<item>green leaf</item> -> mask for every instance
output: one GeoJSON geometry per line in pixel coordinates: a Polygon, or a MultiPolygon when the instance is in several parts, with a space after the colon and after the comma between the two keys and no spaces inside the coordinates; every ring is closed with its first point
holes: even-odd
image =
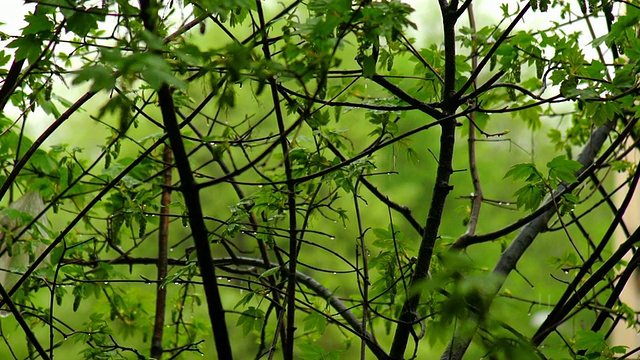
{"type": "Polygon", "coordinates": [[[540,172],[537,169],[534,164],[530,163],[523,163],[514,165],[506,173],[503,178],[504,179],[511,177],[514,181],[517,180],[524,179],[527,181],[537,181],[542,179],[540,172]]]}
{"type": "MultiPolygon", "coordinates": [[[[537,130],[542,126],[540,119],[541,106],[533,106],[524,109],[518,112],[519,113],[514,113],[514,116],[518,116],[527,123],[528,127],[533,130],[537,130]]],[[[533,104],[533,101],[529,101],[522,104],[523,106],[527,106],[533,104]]]]}
{"type": "Polygon", "coordinates": [[[301,343],[297,345],[299,351],[298,355],[301,359],[306,360],[319,360],[323,359],[324,354],[324,350],[321,346],[309,343],[301,343]]]}
{"type": "MultiPolygon", "coordinates": [[[[158,50],[164,50],[164,44],[163,39],[145,30],[140,35],[146,44],[149,49],[158,50]]],[[[194,52],[199,51],[197,47],[193,46],[188,48],[189,52],[194,52]]],[[[180,55],[191,58],[186,52],[181,54],[175,54],[180,55]]],[[[189,59],[190,61],[194,61],[194,59],[189,59]]]]}
{"type": "Polygon", "coordinates": [[[63,246],[59,246],[55,248],[54,248],[50,256],[52,266],[53,265],[57,265],[64,254],[65,250],[63,246]]]}
{"type": "Polygon", "coordinates": [[[261,309],[251,306],[241,314],[237,321],[236,326],[242,326],[243,331],[244,335],[248,335],[254,329],[258,331],[261,329],[264,323],[264,313],[261,309]]]}
{"type": "Polygon", "coordinates": [[[563,143],[562,138],[562,134],[559,130],[555,129],[551,128],[553,129],[550,129],[547,135],[547,136],[552,144],[555,144],[555,151],[562,149],[563,143]]]}
{"type": "Polygon", "coordinates": [[[66,30],[74,33],[82,37],[87,36],[92,30],[96,30],[98,27],[98,22],[104,21],[105,15],[96,13],[102,9],[98,7],[94,7],[87,9],[81,6],[69,16],[66,18],[67,22],[66,30]]]}
{"type": "Polygon", "coordinates": [[[281,269],[279,266],[278,267],[274,267],[267,270],[260,274],[259,279],[266,278],[274,275],[278,273],[281,269]]]}
{"type": "Polygon", "coordinates": [[[40,103],[42,110],[48,115],[52,115],[56,118],[60,117],[61,113],[60,112],[52,101],[45,101],[40,103]]]}
{"type": "Polygon", "coordinates": [[[3,66],[7,64],[11,59],[11,55],[7,54],[4,50],[0,50],[0,66],[3,66]]]}
{"type": "Polygon", "coordinates": [[[237,309],[237,308],[248,304],[254,296],[256,294],[253,292],[249,292],[243,296],[236,304],[233,309],[237,309]]]}
{"type": "Polygon", "coordinates": [[[323,334],[328,324],[327,318],[322,314],[316,311],[312,311],[303,319],[304,325],[304,331],[311,331],[323,334]]]}
{"type": "Polygon", "coordinates": [[[590,330],[577,330],[576,333],[576,340],[575,347],[580,350],[587,350],[587,352],[602,352],[608,346],[604,335],[590,330]]]}
{"type": "Polygon", "coordinates": [[[554,178],[567,183],[572,183],[577,182],[577,177],[576,179],[575,173],[582,168],[582,165],[578,162],[572,160],[568,160],[565,156],[558,156],[546,164],[549,169],[549,177],[554,178]]]}
{"type": "Polygon", "coordinates": [[[557,85],[563,82],[566,78],[566,73],[563,71],[559,70],[554,70],[549,78],[552,82],[553,85],[557,85]]]}
{"type": "Polygon", "coordinates": [[[330,116],[329,111],[324,110],[326,111],[319,111],[314,113],[311,117],[307,118],[307,123],[312,129],[316,129],[320,127],[321,126],[327,125],[330,121],[330,116]]]}
{"type": "Polygon", "coordinates": [[[375,75],[376,63],[376,59],[372,55],[370,56],[365,56],[362,58],[362,62],[363,76],[366,78],[371,78],[375,75]]]}
{"type": "Polygon", "coordinates": [[[24,224],[31,221],[34,217],[28,212],[19,210],[14,208],[9,207],[0,211],[0,216],[6,216],[7,219],[13,221],[18,224],[24,224]]]}
{"type": "Polygon", "coordinates": [[[517,196],[517,204],[518,208],[523,207],[527,210],[536,210],[544,198],[545,192],[542,187],[532,184],[528,184],[523,187],[515,192],[514,195],[517,196]]]}
{"type": "Polygon", "coordinates": [[[606,72],[606,68],[604,64],[602,62],[594,60],[589,66],[584,67],[584,71],[589,77],[594,78],[598,78],[602,77],[605,73],[606,72]]]}
{"type": "Polygon", "coordinates": [[[575,90],[578,85],[578,81],[575,77],[571,76],[568,77],[568,78],[563,81],[562,82],[560,86],[560,94],[564,96],[565,97],[570,98],[575,96],[574,93],[575,90]]]}
{"type": "Polygon", "coordinates": [[[623,354],[627,352],[628,346],[618,345],[619,346],[614,346],[610,348],[611,352],[615,354],[623,354]]]}
{"type": "Polygon", "coordinates": [[[86,67],[79,72],[73,80],[72,84],[79,84],[83,82],[89,81],[93,81],[90,91],[95,92],[105,89],[110,90],[115,87],[115,77],[111,71],[105,67],[101,65],[95,65],[88,67],[86,67]]]}
{"type": "Polygon", "coordinates": [[[142,76],[144,80],[148,82],[150,86],[156,90],[160,89],[162,85],[166,83],[166,84],[180,89],[186,89],[186,84],[184,81],[177,78],[172,74],[164,69],[159,69],[154,67],[150,67],[142,71],[142,76]]]}
{"type": "Polygon", "coordinates": [[[82,300],[88,296],[87,292],[87,288],[83,284],[79,284],[79,285],[74,286],[72,293],[74,296],[73,311],[75,312],[77,311],[82,300]]]}
{"type": "Polygon", "coordinates": [[[573,204],[577,204],[579,201],[580,200],[579,197],[573,194],[569,193],[565,194],[564,193],[563,198],[564,198],[569,202],[573,204]]]}
{"type": "Polygon", "coordinates": [[[38,150],[29,160],[29,164],[35,167],[39,171],[43,173],[48,174],[53,173],[58,168],[58,164],[52,158],[48,156],[46,152],[42,150],[38,150]]]}
{"type": "Polygon", "coordinates": [[[42,49],[42,40],[40,40],[33,35],[29,35],[18,38],[7,45],[8,48],[17,48],[15,56],[15,61],[24,59],[28,60],[30,64],[35,63],[41,53],[42,49]]]}
{"type": "Polygon", "coordinates": [[[471,64],[467,61],[467,56],[465,55],[456,55],[455,59],[456,65],[456,71],[459,73],[470,73],[472,69],[472,68],[471,64]]]}
{"type": "Polygon", "coordinates": [[[22,35],[36,34],[44,32],[51,32],[53,29],[55,23],[51,22],[47,16],[41,12],[37,12],[34,14],[29,14],[25,16],[25,20],[28,24],[22,31],[22,35]]]}
{"type": "Polygon", "coordinates": [[[379,228],[375,228],[371,231],[373,231],[377,238],[383,240],[390,239],[393,237],[392,236],[391,232],[385,229],[379,228]]]}
{"type": "Polygon", "coordinates": [[[73,306],[72,308],[73,312],[76,312],[78,309],[80,305],[82,298],[81,296],[75,296],[74,299],[73,306]]]}

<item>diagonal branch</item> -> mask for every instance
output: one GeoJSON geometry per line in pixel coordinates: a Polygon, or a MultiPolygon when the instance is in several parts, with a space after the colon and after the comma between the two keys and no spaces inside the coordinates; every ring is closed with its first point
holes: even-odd
{"type": "Polygon", "coordinates": [[[490,60],[499,47],[507,38],[511,33],[511,32],[524,16],[531,6],[528,2],[522,9],[496,42],[494,44],[489,51],[483,58],[480,63],[475,69],[465,84],[458,91],[454,97],[455,98],[461,98],[462,96],[473,83],[490,60]]]}
{"type": "MultiPolygon", "coordinates": [[[[491,289],[487,290],[484,303],[487,310],[507,277],[515,268],[517,263],[538,235],[546,229],[548,222],[555,213],[555,208],[551,207],[543,212],[524,227],[500,257],[493,271],[497,278],[496,282],[491,289]]],[[[582,164],[582,168],[577,172],[579,182],[584,181],[588,176],[590,171],[605,161],[631,130],[628,125],[625,130],[599,158],[594,164],[594,159],[606,140],[611,129],[612,124],[605,124],[596,129],[578,157],[577,161],[582,164]]],[[[478,316],[472,314],[469,320],[473,326],[471,332],[468,325],[464,330],[457,331],[441,358],[443,360],[457,360],[461,359],[469,346],[478,323],[478,316]]],[[[561,185],[557,191],[546,200],[544,206],[554,202],[557,195],[564,193],[566,186],[561,185]]]]}
{"type": "MultiPolygon", "coordinates": [[[[576,290],[595,263],[600,260],[602,252],[606,247],[612,237],[615,230],[619,224],[623,222],[622,218],[631,202],[634,194],[634,190],[637,186],[640,174],[636,171],[629,186],[629,190],[622,203],[618,209],[613,220],[598,245],[594,250],[590,257],[585,261],[572,281],[567,287],[564,293],[560,298],[554,308],[533,336],[532,340],[534,344],[540,344],[556,327],[560,323],[564,317],[575,305],[572,300],[579,293],[576,290]]],[[[606,266],[602,264],[601,269],[606,266]]]]}
{"type": "Polygon", "coordinates": [[[407,93],[402,89],[396,85],[392,83],[384,77],[376,74],[372,78],[372,80],[390,92],[397,97],[413,106],[417,109],[432,117],[437,119],[443,117],[443,113],[432,106],[417,99],[407,93]]]}
{"type": "Polygon", "coordinates": [[[32,332],[30,327],[27,323],[24,318],[11,299],[9,295],[2,284],[0,284],[0,296],[7,305],[9,309],[14,316],[19,325],[23,330],[30,344],[33,345],[38,353],[43,359],[48,360],[50,359],[45,350],[32,332]]]}

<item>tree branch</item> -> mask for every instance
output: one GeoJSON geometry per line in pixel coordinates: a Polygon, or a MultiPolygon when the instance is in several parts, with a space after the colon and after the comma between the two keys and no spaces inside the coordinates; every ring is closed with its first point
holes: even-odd
{"type": "Polygon", "coordinates": [[[167,275],[167,270],[169,227],[170,220],[169,216],[170,212],[172,176],[172,169],[171,164],[173,163],[171,147],[165,145],[163,151],[163,160],[165,167],[163,174],[165,187],[162,188],[160,213],[161,213],[159,229],[158,230],[158,248],[157,277],[158,283],[156,289],[156,297],[155,320],[151,344],[151,357],[159,360],[162,356],[163,350],[162,342],[164,329],[166,302],[166,286],[162,286],[162,282],[167,275]]]}
{"type": "MultiPolygon", "coordinates": [[[[188,212],[188,217],[195,246],[198,264],[203,281],[203,285],[208,308],[209,316],[218,355],[222,359],[232,359],[232,353],[225,318],[225,312],[221,301],[208,238],[208,231],[205,224],[199,195],[199,191],[193,175],[186,150],[181,135],[174,106],[172,93],[167,83],[163,83],[157,93],[163,121],[175,158],[175,163],[180,179],[180,187],[188,212]]],[[[140,0],[141,17],[147,30],[152,33],[156,33],[156,10],[158,3],[153,0],[140,0]]]]}
{"type": "MultiPolygon", "coordinates": [[[[454,151],[456,120],[452,118],[441,122],[440,151],[435,182],[427,219],[424,229],[413,275],[410,282],[410,289],[414,289],[420,283],[428,277],[433,251],[438,235],[446,199],[453,187],[449,183],[450,177],[453,172],[452,164],[454,151]]],[[[445,68],[443,95],[443,113],[437,118],[442,119],[454,113],[458,106],[457,100],[452,97],[455,93],[456,56],[455,30],[457,1],[452,1],[450,5],[445,6],[441,5],[444,30],[445,68]]],[[[404,303],[393,340],[390,355],[392,359],[403,359],[405,351],[414,322],[417,317],[416,312],[421,296],[419,292],[410,291],[404,303]]],[[[424,107],[423,111],[428,114],[438,115],[429,107],[424,107]]]]}
{"type": "Polygon", "coordinates": [[[0,297],[2,298],[2,302],[8,306],[10,311],[14,316],[16,320],[25,333],[26,336],[30,344],[33,345],[38,353],[43,359],[48,360],[50,359],[45,350],[35,336],[31,330],[30,326],[26,322],[22,316],[22,315],[13,302],[2,284],[0,284],[0,297]]]}
{"type": "MultiPolygon", "coordinates": [[[[355,316],[343,302],[321,283],[311,276],[296,270],[295,274],[297,282],[309,288],[316,294],[326,300],[333,309],[344,318],[355,334],[362,334],[362,324],[359,319],[355,316]]],[[[97,263],[103,262],[114,265],[153,265],[157,263],[157,259],[151,258],[124,258],[120,257],[112,260],[97,260],[85,261],[72,259],[62,262],[83,266],[96,266],[97,263]]],[[[230,257],[214,259],[213,264],[217,267],[227,266],[231,265],[238,266],[252,266],[261,268],[267,271],[278,266],[266,264],[262,259],[238,256],[233,258],[230,257]]],[[[364,332],[365,338],[368,349],[379,359],[384,360],[389,359],[385,352],[377,343],[370,332],[364,332]]],[[[168,258],[168,263],[172,265],[181,266],[186,266],[188,261],[168,258]]],[[[288,270],[285,264],[285,270],[288,270]]]]}
{"type": "Polygon", "coordinates": [[[465,84],[458,91],[454,97],[455,98],[461,98],[462,96],[473,83],[477,78],[486,65],[502,43],[507,39],[511,32],[524,16],[531,6],[530,3],[527,3],[516,17],[509,26],[505,30],[500,37],[493,45],[487,54],[483,58],[478,66],[473,72],[465,84]]]}
{"type": "MultiPolygon", "coordinates": [[[[555,213],[555,208],[551,207],[535,218],[524,227],[500,257],[493,271],[494,275],[498,275],[498,279],[492,288],[486,290],[484,303],[487,310],[509,274],[515,267],[517,262],[539,234],[546,229],[547,223],[555,213]]],[[[594,167],[594,159],[606,140],[611,128],[611,124],[604,124],[594,131],[577,160],[583,165],[576,175],[586,174],[579,181],[584,181],[589,169],[594,167]]],[[[473,325],[473,331],[468,330],[468,325],[465,330],[456,330],[454,337],[440,359],[445,360],[458,360],[462,358],[472,339],[478,320],[477,314],[472,314],[469,320],[473,325]]],[[[611,151],[620,143],[625,136],[623,132],[599,159],[597,163],[601,163],[609,156],[611,151]]],[[[544,206],[553,203],[556,194],[552,194],[545,202],[544,206]]],[[[562,193],[566,185],[561,185],[556,193],[562,193]]],[[[630,131],[629,127],[624,131],[630,131]]]]}

